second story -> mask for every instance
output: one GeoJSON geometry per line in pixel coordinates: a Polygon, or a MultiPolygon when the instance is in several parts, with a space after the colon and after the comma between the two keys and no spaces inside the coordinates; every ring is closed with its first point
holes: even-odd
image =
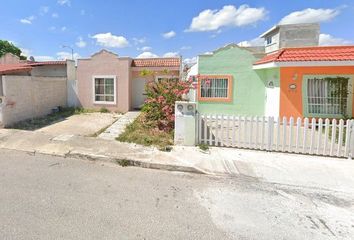
{"type": "Polygon", "coordinates": [[[265,53],[271,53],[283,48],[296,47],[311,47],[319,45],[320,25],[317,23],[307,23],[303,24],[297,24],[277,25],[273,27],[259,37],[264,38],[265,42],[265,53]]]}

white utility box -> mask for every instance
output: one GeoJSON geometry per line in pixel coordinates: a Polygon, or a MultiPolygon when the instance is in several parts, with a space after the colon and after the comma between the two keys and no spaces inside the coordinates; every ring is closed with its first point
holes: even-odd
{"type": "Polygon", "coordinates": [[[177,101],[175,104],[175,128],[174,141],[176,145],[191,146],[196,146],[196,131],[197,117],[196,104],[195,102],[191,102],[177,101]]]}

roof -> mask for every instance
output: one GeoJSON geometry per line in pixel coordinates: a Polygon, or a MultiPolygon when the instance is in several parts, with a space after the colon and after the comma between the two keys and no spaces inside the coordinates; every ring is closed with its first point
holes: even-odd
{"type": "Polygon", "coordinates": [[[320,46],[312,47],[290,48],[285,48],[278,51],[274,53],[268,55],[258,61],[253,65],[263,64],[273,62],[301,62],[324,61],[354,61],[354,45],[351,46],[320,46]]]}
{"type": "Polygon", "coordinates": [[[0,64],[0,74],[6,74],[20,72],[24,72],[29,71],[33,68],[31,66],[24,64],[0,64]]]}
{"type": "Polygon", "coordinates": [[[144,58],[140,59],[133,59],[131,66],[134,67],[180,67],[181,63],[181,59],[179,58],[144,58]]]}
{"type": "Polygon", "coordinates": [[[65,65],[66,63],[66,61],[56,61],[36,62],[31,62],[27,61],[29,62],[25,62],[14,64],[0,64],[0,74],[5,74],[23,72],[27,72],[31,70],[32,70],[33,67],[37,66],[56,65],[65,65]]]}

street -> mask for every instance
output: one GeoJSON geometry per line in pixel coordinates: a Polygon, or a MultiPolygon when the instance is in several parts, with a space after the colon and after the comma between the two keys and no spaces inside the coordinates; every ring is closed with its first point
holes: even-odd
{"type": "Polygon", "coordinates": [[[74,159],[6,150],[0,149],[0,240],[41,239],[200,239],[351,239],[354,234],[354,193],[336,192],[332,190],[306,187],[265,183],[257,179],[246,177],[225,177],[171,172],[129,167],[121,167],[112,163],[74,159]]]}

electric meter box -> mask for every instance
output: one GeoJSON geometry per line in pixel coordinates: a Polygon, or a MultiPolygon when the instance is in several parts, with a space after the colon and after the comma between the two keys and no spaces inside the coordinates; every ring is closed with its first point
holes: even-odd
{"type": "Polygon", "coordinates": [[[196,103],[192,102],[176,101],[175,106],[175,130],[174,141],[176,145],[191,146],[196,146],[196,130],[197,118],[196,103]]]}

